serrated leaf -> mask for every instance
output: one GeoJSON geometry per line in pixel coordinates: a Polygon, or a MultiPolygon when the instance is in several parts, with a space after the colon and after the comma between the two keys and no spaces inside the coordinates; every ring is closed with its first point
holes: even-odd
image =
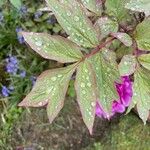
{"type": "Polygon", "coordinates": [[[20,9],[22,4],[21,1],[22,0],[10,0],[10,1],[13,6],[19,10],[20,9]]]}
{"type": "Polygon", "coordinates": [[[136,69],[137,61],[136,62],[136,57],[132,55],[127,55],[123,56],[123,57],[120,63],[119,64],[119,71],[121,76],[128,76],[134,73],[136,69]]]}
{"type": "Polygon", "coordinates": [[[147,119],[148,119],[150,107],[150,71],[146,70],[148,69],[142,68],[139,67],[135,73],[134,72],[134,77],[133,92],[133,96],[131,104],[130,109],[134,107],[135,107],[136,104],[137,108],[137,109],[140,117],[143,121],[145,125],[147,119]]]}
{"type": "Polygon", "coordinates": [[[126,8],[131,10],[134,11],[140,12],[144,12],[146,16],[149,16],[150,14],[150,0],[140,0],[134,1],[136,0],[130,0],[125,6],[126,8]]]}
{"type": "Polygon", "coordinates": [[[109,16],[113,16],[114,17],[119,21],[121,21],[125,19],[129,18],[129,14],[127,9],[125,9],[125,4],[126,4],[128,0],[106,0],[105,4],[106,8],[106,12],[109,16]]]}
{"type": "Polygon", "coordinates": [[[117,38],[119,40],[125,45],[129,47],[132,45],[132,39],[128,34],[120,32],[116,32],[118,33],[113,33],[111,34],[112,36],[117,38]]]}
{"type": "Polygon", "coordinates": [[[52,122],[59,112],[62,109],[66,93],[68,87],[69,81],[72,75],[75,70],[77,64],[73,64],[73,65],[66,67],[57,69],[49,70],[48,70],[43,73],[38,77],[36,82],[32,90],[31,91],[19,105],[19,106],[32,107],[39,107],[47,105],[47,112],[50,123],[52,122]]]}
{"type": "Polygon", "coordinates": [[[24,37],[26,42],[31,46],[31,48],[43,57],[47,59],[50,59],[58,61],[64,63],[75,62],[80,60],[83,56],[80,50],[81,48],[74,43],[65,38],[64,38],[60,36],[52,36],[48,34],[44,33],[22,32],[23,37],[24,37]]]}
{"type": "Polygon", "coordinates": [[[77,100],[80,107],[80,108],[84,122],[89,130],[90,134],[92,134],[92,132],[95,116],[96,97],[95,92],[96,85],[95,84],[94,76],[93,71],[91,65],[88,61],[89,60],[86,60],[80,64],[77,69],[76,81],[75,82],[75,87],[77,94],[77,100]]]}
{"type": "Polygon", "coordinates": [[[102,9],[102,1],[100,0],[81,0],[84,6],[91,11],[98,15],[101,15],[102,9]]]}
{"type": "Polygon", "coordinates": [[[150,70],[150,54],[143,54],[139,56],[138,59],[138,60],[142,66],[149,70],[150,70]]]}
{"type": "Polygon", "coordinates": [[[113,32],[117,32],[119,27],[118,23],[117,22],[112,20],[107,17],[102,17],[100,18],[96,21],[95,26],[97,30],[100,34],[100,39],[104,38],[109,35],[109,34],[113,32]]]}
{"type": "Polygon", "coordinates": [[[52,10],[61,26],[62,26],[67,33],[70,37],[69,38],[73,41],[79,45],[86,47],[90,47],[88,48],[94,47],[99,43],[97,34],[91,22],[86,15],[81,5],[81,4],[76,1],[69,0],[65,1],[51,0],[46,0],[48,5],[52,10]]]}
{"type": "Polygon", "coordinates": [[[115,83],[116,82],[120,82],[120,78],[119,71],[117,67],[116,57],[114,52],[109,51],[106,49],[104,49],[100,51],[102,52],[97,53],[95,56],[94,55],[91,59],[92,64],[96,74],[96,81],[97,85],[98,99],[99,104],[101,105],[105,113],[109,115],[111,113],[112,103],[114,100],[118,100],[118,94],[116,90],[115,83]]]}
{"type": "Polygon", "coordinates": [[[145,50],[150,51],[150,19],[145,19],[143,22],[137,25],[136,30],[134,36],[137,43],[139,49],[141,50],[145,50]]]}

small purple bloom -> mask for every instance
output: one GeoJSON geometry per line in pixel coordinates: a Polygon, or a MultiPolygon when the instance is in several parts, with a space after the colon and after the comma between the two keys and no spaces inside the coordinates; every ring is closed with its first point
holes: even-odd
{"type": "Polygon", "coordinates": [[[34,85],[36,81],[37,78],[35,76],[31,76],[30,79],[32,83],[32,85],[34,85]]]}
{"type": "Polygon", "coordinates": [[[24,4],[20,9],[21,16],[22,15],[26,15],[27,13],[27,8],[24,4]]]}
{"type": "Polygon", "coordinates": [[[6,86],[2,86],[2,91],[1,89],[2,96],[7,97],[9,96],[10,92],[10,91],[6,86]]]}
{"type": "Polygon", "coordinates": [[[17,38],[20,44],[23,44],[25,41],[23,37],[20,32],[24,31],[21,29],[23,28],[18,27],[16,28],[17,38]]]}
{"type": "Polygon", "coordinates": [[[36,13],[35,11],[34,17],[35,19],[39,19],[42,15],[43,14],[42,11],[37,11],[36,13]]]}
{"type": "Polygon", "coordinates": [[[116,88],[119,95],[119,100],[114,100],[112,106],[112,112],[111,114],[107,114],[103,109],[101,105],[97,102],[96,107],[96,114],[97,116],[109,119],[116,113],[123,113],[126,109],[126,107],[128,107],[131,101],[132,95],[133,94],[132,91],[132,84],[130,80],[129,76],[126,76],[122,77],[122,83],[120,84],[116,83],[116,88]]]}
{"type": "Polygon", "coordinates": [[[20,72],[20,77],[24,78],[26,75],[26,70],[25,72],[24,70],[20,72]]]}
{"type": "Polygon", "coordinates": [[[6,71],[11,74],[16,74],[18,70],[19,66],[18,68],[18,61],[16,57],[17,56],[9,56],[6,60],[7,64],[6,65],[6,71]]]}
{"type": "Polygon", "coordinates": [[[1,11],[0,13],[0,24],[4,19],[4,17],[1,11]]]}
{"type": "Polygon", "coordinates": [[[47,22],[48,23],[53,25],[57,22],[55,17],[54,16],[50,16],[52,17],[48,19],[47,22]]]}

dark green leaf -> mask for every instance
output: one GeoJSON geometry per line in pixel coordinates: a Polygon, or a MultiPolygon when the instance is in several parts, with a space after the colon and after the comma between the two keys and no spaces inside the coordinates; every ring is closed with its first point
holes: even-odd
{"type": "Polygon", "coordinates": [[[144,12],[146,16],[149,16],[150,14],[150,0],[140,0],[134,1],[136,0],[131,0],[124,6],[127,8],[133,11],[142,12],[144,12]]]}
{"type": "Polygon", "coordinates": [[[85,60],[85,61],[81,63],[77,69],[77,72],[75,84],[75,88],[77,93],[77,98],[78,104],[79,104],[83,119],[86,125],[89,130],[89,131],[92,135],[92,131],[95,117],[96,96],[95,93],[96,89],[96,85],[95,83],[93,71],[91,65],[88,61],[89,60],[85,60]]]}
{"type": "Polygon", "coordinates": [[[144,55],[140,55],[138,58],[139,61],[142,66],[149,70],[150,70],[150,54],[142,54],[144,55]]]}
{"type": "Polygon", "coordinates": [[[98,94],[98,100],[102,107],[105,112],[109,115],[111,111],[113,101],[119,99],[118,94],[115,87],[115,82],[120,82],[120,77],[118,67],[117,65],[115,53],[112,52],[107,50],[108,49],[103,49],[103,50],[91,58],[91,62],[93,63],[93,67],[95,71],[96,75],[97,90],[98,94]]]}
{"type": "Polygon", "coordinates": [[[127,76],[133,74],[135,72],[137,63],[135,56],[131,55],[127,55],[123,56],[123,57],[119,65],[119,69],[121,77],[122,76],[127,76]]]}
{"type": "Polygon", "coordinates": [[[80,50],[81,48],[74,43],[65,38],[64,38],[60,36],[52,36],[48,34],[44,33],[30,33],[24,32],[22,33],[24,37],[26,42],[30,45],[32,49],[38,53],[43,57],[47,59],[50,59],[58,61],[64,63],[71,62],[75,62],[80,60],[83,56],[80,50]]]}
{"type": "Polygon", "coordinates": [[[134,78],[133,91],[133,95],[132,102],[129,108],[129,110],[134,107],[135,107],[136,104],[137,108],[140,118],[144,121],[142,122],[146,123],[147,118],[148,119],[150,107],[150,71],[146,70],[148,69],[142,68],[139,67],[135,73],[134,74],[134,78]]]}
{"type": "Polygon", "coordinates": [[[69,0],[65,1],[51,0],[46,0],[48,4],[48,5],[52,10],[61,26],[62,26],[67,33],[70,37],[69,38],[73,41],[79,45],[86,47],[94,47],[99,43],[97,34],[91,22],[85,14],[85,13],[81,5],[81,4],[76,1],[69,0]]]}
{"type": "Polygon", "coordinates": [[[48,70],[41,74],[38,78],[32,90],[31,91],[19,105],[19,106],[32,107],[38,107],[45,106],[47,103],[47,112],[49,119],[50,122],[54,121],[53,120],[57,115],[61,109],[62,109],[66,93],[70,78],[75,70],[77,64],[73,64],[75,65],[68,66],[68,67],[50,70],[48,70]]]}
{"type": "Polygon", "coordinates": [[[138,24],[138,26],[136,28],[135,34],[134,36],[137,43],[139,49],[144,50],[150,51],[150,19],[145,19],[142,23],[138,24]]]}

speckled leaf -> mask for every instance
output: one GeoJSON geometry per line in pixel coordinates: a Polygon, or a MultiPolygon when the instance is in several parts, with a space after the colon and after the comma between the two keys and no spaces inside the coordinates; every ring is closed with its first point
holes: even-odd
{"type": "Polygon", "coordinates": [[[137,43],[139,49],[141,50],[145,50],[150,51],[150,19],[145,19],[143,22],[137,25],[136,30],[134,36],[137,43]]]}
{"type": "Polygon", "coordinates": [[[125,6],[126,8],[131,10],[134,11],[140,12],[144,12],[146,16],[149,16],[150,14],[150,0],[140,0],[134,1],[136,0],[130,0],[125,6]]]}
{"type": "Polygon", "coordinates": [[[141,119],[143,120],[144,124],[145,124],[147,119],[148,119],[150,107],[150,71],[146,70],[148,69],[142,68],[139,67],[135,73],[134,72],[134,77],[133,92],[133,96],[132,100],[131,105],[129,108],[129,109],[133,108],[136,104],[138,112],[141,119]]]}
{"type": "Polygon", "coordinates": [[[100,39],[104,38],[109,35],[109,34],[113,32],[117,32],[119,27],[117,22],[112,20],[107,17],[102,17],[100,18],[96,21],[95,26],[97,30],[100,34],[100,39]]]}
{"type": "Polygon", "coordinates": [[[127,0],[106,0],[105,4],[106,8],[106,12],[109,16],[113,16],[114,17],[119,21],[121,21],[125,19],[125,21],[128,17],[129,19],[129,14],[127,9],[125,8],[125,4],[129,1],[127,0]]]}
{"type": "Polygon", "coordinates": [[[107,50],[108,49],[103,49],[102,51],[95,55],[91,58],[91,62],[93,63],[93,67],[95,71],[96,75],[97,90],[99,99],[98,100],[104,111],[109,115],[111,110],[112,104],[113,101],[119,99],[118,94],[115,87],[115,82],[120,82],[120,78],[119,71],[117,67],[116,58],[115,53],[107,50]]]}
{"type": "Polygon", "coordinates": [[[138,60],[142,66],[149,70],[150,70],[150,54],[143,54],[139,56],[138,59],[138,60]]]}
{"type": "Polygon", "coordinates": [[[89,60],[86,60],[82,63],[81,63],[77,69],[76,81],[75,82],[75,87],[77,94],[77,98],[78,104],[79,104],[83,119],[86,125],[89,130],[90,134],[92,134],[92,132],[95,116],[96,97],[95,92],[96,84],[94,82],[94,76],[93,71],[91,65],[88,61],[89,60]]]}
{"type": "Polygon", "coordinates": [[[98,15],[101,15],[102,9],[102,1],[100,0],[81,0],[84,6],[91,11],[98,15]]]}
{"type": "Polygon", "coordinates": [[[46,0],[48,5],[52,10],[61,26],[62,26],[69,36],[70,39],[79,45],[86,47],[94,47],[99,43],[97,34],[91,22],[85,14],[85,13],[81,5],[81,4],[74,0],[75,1],[69,0],[65,1],[51,0],[46,0]]]}
{"type": "Polygon", "coordinates": [[[132,39],[128,34],[120,32],[116,32],[118,33],[113,33],[111,34],[112,36],[117,38],[119,40],[125,45],[129,47],[132,45],[132,39]]]}
{"type": "Polygon", "coordinates": [[[75,62],[81,59],[83,55],[82,54],[80,50],[80,47],[76,45],[76,44],[72,42],[67,39],[60,36],[52,36],[48,34],[44,33],[22,32],[23,37],[24,37],[26,42],[30,45],[32,49],[38,53],[43,57],[47,59],[50,59],[58,61],[64,63],[75,62]]]}
{"type": "Polygon", "coordinates": [[[77,64],[73,64],[73,65],[66,67],[57,69],[49,70],[46,71],[39,76],[32,90],[31,91],[19,105],[19,106],[30,107],[39,107],[47,105],[47,111],[50,122],[54,121],[53,120],[57,115],[63,106],[64,101],[69,81],[75,69],[77,64]]]}
{"type": "Polygon", "coordinates": [[[137,63],[135,56],[131,55],[127,55],[123,56],[123,57],[120,63],[119,64],[119,71],[121,76],[127,76],[133,74],[135,72],[137,63]]]}

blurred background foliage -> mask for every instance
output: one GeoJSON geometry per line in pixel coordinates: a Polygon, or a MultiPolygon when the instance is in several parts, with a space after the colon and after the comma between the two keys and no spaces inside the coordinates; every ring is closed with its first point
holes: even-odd
{"type": "MultiPolygon", "coordinates": [[[[131,113],[123,118],[122,116],[114,118],[111,122],[106,121],[96,118],[93,136],[90,136],[82,121],[75,98],[75,94],[73,85],[75,81],[72,79],[69,85],[67,100],[62,112],[52,125],[49,125],[46,113],[44,109],[28,109],[24,110],[21,108],[17,107],[17,105],[31,89],[38,75],[45,70],[49,68],[61,67],[63,65],[57,62],[46,60],[42,58],[37,54],[32,51],[29,47],[25,45],[23,37],[18,33],[21,31],[46,32],[50,34],[58,34],[66,37],[65,33],[57,22],[54,16],[49,12],[40,10],[46,6],[44,0],[31,0],[33,1],[25,0],[0,0],[0,115],[0,150],[51,150],[55,149],[60,150],[77,150],[81,149],[86,150],[134,150],[138,144],[139,150],[149,150],[150,144],[150,128],[148,123],[144,128],[142,123],[137,116],[131,113]]],[[[119,43],[114,43],[113,47],[119,52],[117,54],[120,59],[123,56],[124,52],[131,53],[130,49],[126,51],[120,51],[124,49],[120,47],[119,43]]]]}

